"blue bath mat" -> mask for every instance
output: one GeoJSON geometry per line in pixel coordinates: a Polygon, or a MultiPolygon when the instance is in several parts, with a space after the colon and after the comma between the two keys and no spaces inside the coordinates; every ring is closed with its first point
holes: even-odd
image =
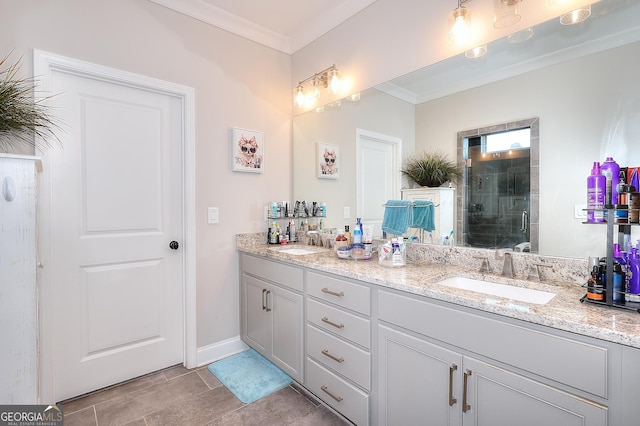
{"type": "Polygon", "coordinates": [[[248,350],[209,364],[208,369],[239,399],[245,403],[250,403],[270,394],[287,386],[292,382],[291,378],[281,370],[252,349],[248,350]]]}

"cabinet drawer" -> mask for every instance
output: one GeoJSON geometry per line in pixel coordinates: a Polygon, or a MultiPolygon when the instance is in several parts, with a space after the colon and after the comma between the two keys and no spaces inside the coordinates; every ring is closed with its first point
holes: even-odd
{"type": "Polygon", "coordinates": [[[357,425],[361,426],[365,426],[369,424],[369,396],[364,392],[340,378],[309,358],[306,359],[306,387],[317,396],[330,406],[357,425]]]}
{"type": "Polygon", "coordinates": [[[241,260],[241,264],[243,272],[248,273],[301,292],[303,289],[303,273],[302,269],[285,265],[280,263],[244,254],[242,254],[241,260]]]}
{"type": "Polygon", "coordinates": [[[371,374],[370,362],[371,357],[369,352],[360,349],[336,337],[322,331],[311,325],[307,325],[307,355],[312,357],[325,366],[330,368],[353,381],[367,390],[370,390],[371,374]]]}
{"type": "Polygon", "coordinates": [[[371,344],[371,339],[370,320],[362,318],[339,309],[311,299],[306,299],[307,320],[322,329],[327,330],[364,347],[370,350],[371,344]]]}
{"type": "Polygon", "coordinates": [[[355,311],[366,315],[370,315],[371,307],[369,287],[353,283],[329,276],[319,274],[312,272],[308,272],[307,277],[307,294],[329,302],[355,311]]]}
{"type": "Polygon", "coordinates": [[[482,355],[603,398],[607,398],[608,348],[547,333],[491,318],[484,317],[418,299],[381,291],[379,295],[379,319],[386,321],[424,335],[482,355]]]}

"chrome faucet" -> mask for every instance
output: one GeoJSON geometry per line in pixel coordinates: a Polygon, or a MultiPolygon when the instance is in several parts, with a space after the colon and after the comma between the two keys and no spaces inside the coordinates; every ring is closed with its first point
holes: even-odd
{"type": "Polygon", "coordinates": [[[527,277],[527,279],[532,280],[532,279],[541,282],[543,281],[542,275],[540,273],[540,268],[543,267],[551,267],[551,265],[535,263],[530,266],[529,273],[527,277]]]}
{"type": "Polygon", "coordinates": [[[503,252],[497,249],[496,254],[496,259],[504,259],[503,267],[502,271],[502,275],[507,277],[514,278],[515,276],[513,265],[512,256],[511,252],[503,252]]]}
{"type": "Polygon", "coordinates": [[[491,273],[492,271],[491,266],[489,260],[487,256],[477,256],[474,258],[478,259],[482,259],[482,263],[479,270],[480,273],[491,273]]]}

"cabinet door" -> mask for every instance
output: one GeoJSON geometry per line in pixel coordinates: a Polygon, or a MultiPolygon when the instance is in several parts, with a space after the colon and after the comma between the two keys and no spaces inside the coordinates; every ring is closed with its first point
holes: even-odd
{"type": "Polygon", "coordinates": [[[471,358],[465,357],[463,374],[467,374],[467,401],[469,406],[463,417],[464,425],[484,426],[507,425],[530,426],[607,426],[607,408],[524,377],[471,358]]]}
{"type": "MultiPolygon", "coordinates": [[[[378,407],[379,421],[380,425],[431,425],[435,426],[460,425],[462,420],[461,401],[461,376],[462,356],[458,354],[409,335],[383,326],[379,326],[379,386],[380,390],[378,407]]],[[[494,426],[505,423],[494,423],[494,426]]]]}
{"type": "Polygon", "coordinates": [[[293,378],[301,382],[303,378],[302,374],[303,356],[303,300],[302,296],[293,292],[275,286],[271,286],[271,292],[267,296],[267,305],[271,310],[273,331],[272,352],[273,362],[281,368],[293,378]]]}
{"type": "Polygon", "coordinates": [[[244,332],[247,343],[259,352],[266,356],[270,356],[271,352],[271,343],[272,329],[271,312],[267,311],[267,293],[272,287],[271,285],[254,277],[242,274],[242,286],[244,322],[244,332]]]}

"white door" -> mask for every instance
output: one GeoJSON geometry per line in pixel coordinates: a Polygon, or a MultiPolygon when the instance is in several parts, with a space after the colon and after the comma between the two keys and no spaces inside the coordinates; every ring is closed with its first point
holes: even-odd
{"type": "Polygon", "coordinates": [[[183,267],[182,158],[183,112],[180,98],[129,82],[53,68],[50,77],[53,106],[66,128],[59,134],[64,146],[46,152],[50,185],[50,258],[47,270],[52,296],[54,393],[56,400],[61,400],[182,362],[184,358],[183,325],[183,267]],[[169,247],[173,240],[179,245],[175,250],[169,247]]]}
{"type": "Polygon", "coordinates": [[[394,137],[357,129],[356,141],[357,177],[357,216],[362,218],[362,223],[374,225],[374,236],[379,238],[382,234],[382,222],[384,214],[384,205],[387,200],[400,198],[400,177],[401,139],[394,137]]]}

